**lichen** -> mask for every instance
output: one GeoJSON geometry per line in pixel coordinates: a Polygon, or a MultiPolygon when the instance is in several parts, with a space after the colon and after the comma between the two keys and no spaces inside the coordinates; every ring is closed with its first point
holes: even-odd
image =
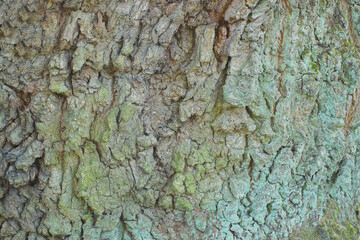
{"type": "Polygon", "coordinates": [[[358,239],[358,211],[360,176],[359,153],[360,135],[359,92],[360,14],[355,1],[222,0],[204,1],[49,1],[45,4],[41,1],[6,0],[0,6],[0,239],[289,239],[358,239]]]}

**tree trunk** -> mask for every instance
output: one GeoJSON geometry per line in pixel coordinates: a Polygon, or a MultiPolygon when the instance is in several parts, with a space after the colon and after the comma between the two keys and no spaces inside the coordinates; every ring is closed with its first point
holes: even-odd
{"type": "Polygon", "coordinates": [[[360,178],[359,144],[360,6],[359,0],[208,0],[46,0],[2,0],[0,6],[0,239],[305,239],[358,238],[357,222],[360,178]]]}

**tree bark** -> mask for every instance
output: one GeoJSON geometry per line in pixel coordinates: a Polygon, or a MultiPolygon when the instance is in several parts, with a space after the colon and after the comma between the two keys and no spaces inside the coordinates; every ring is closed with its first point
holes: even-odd
{"type": "Polygon", "coordinates": [[[0,239],[307,239],[358,238],[359,164],[359,136],[360,14],[360,2],[356,0],[208,0],[104,0],[2,0],[0,6],[0,239]]]}

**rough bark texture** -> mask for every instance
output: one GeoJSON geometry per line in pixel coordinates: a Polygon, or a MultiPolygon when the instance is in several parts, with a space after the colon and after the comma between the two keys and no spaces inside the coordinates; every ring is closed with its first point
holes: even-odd
{"type": "Polygon", "coordinates": [[[360,22],[360,1],[356,0],[186,0],[1,0],[0,8],[0,239],[315,239],[358,239],[358,213],[360,166],[359,130],[360,22]]]}

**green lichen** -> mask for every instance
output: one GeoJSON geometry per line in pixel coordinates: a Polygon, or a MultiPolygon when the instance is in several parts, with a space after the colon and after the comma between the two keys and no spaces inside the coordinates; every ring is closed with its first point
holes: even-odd
{"type": "Polygon", "coordinates": [[[352,215],[341,217],[338,207],[334,201],[330,201],[327,206],[324,212],[322,219],[316,227],[306,224],[301,228],[294,231],[293,239],[297,240],[304,239],[317,239],[315,240],[328,239],[341,240],[345,239],[347,240],[358,239],[360,223],[357,217],[354,212],[352,215]]]}
{"type": "Polygon", "coordinates": [[[72,66],[74,72],[81,70],[82,66],[85,64],[86,60],[90,58],[94,50],[94,46],[92,44],[88,44],[84,42],[80,42],[77,46],[77,48],[74,53],[73,55],[72,66]]]}
{"type": "Polygon", "coordinates": [[[184,170],[185,164],[185,159],[184,155],[180,152],[176,151],[173,155],[173,162],[172,160],[171,165],[175,172],[182,172],[184,170]]]}
{"type": "Polygon", "coordinates": [[[66,86],[64,81],[50,81],[49,89],[53,92],[57,93],[58,94],[66,94],[70,92],[70,89],[66,86]]]}
{"type": "Polygon", "coordinates": [[[141,205],[147,207],[154,207],[155,203],[156,203],[158,194],[154,190],[150,189],[148,190],[143,190],[139,191],[136,195],[136,198],[141,205]]]}
{"type": "Polygon", "coordinates": [[[194,208],[193,207],[189,200],[184,197],[178,197],[177,199],[176,197],[175,204],[175,209],[182,211],[190,211],[194,208]]]}
{"type": "MultiPolygon", "coordinates": [[[[110,139],[111,133],[115,131],[117,131],[116,130],[118,126],[116,120],[117,115],[119,111],[120,110],[116,107],[115,107],[111,109],[110,110],[105,118],[105,126],[107,126],[107,128],[104,128],[103,131],[102,135],[100,139],[101,141],[99,142],[108,142],[110,139]]],[[[99,129],[101,129],[101,126],[99,126],[99,129]]],[[[97,138],[96,136],[93,137],[97,138]]],[[[101,121],[100,118],[99,120],[101,121]]]]}
{"type": "MultiPolygon", "coordinates": [[[[139,115],[141,108],[129,102],[125,102],[120,107],[114,106],[97,117],[94,122],[91,129],[92,133],[92,138],[97,142],[102,153],[105,161],[110,163],[112,165],[118,165],[126,159],[132,159],[136,154],[136,145],[138,136],[143,133],[143,126],[139,118],[139,115]]],[[[154,167],[153,161],[149,160],[147,156],[144,156],[141,162],[144,169],[147,173],[151,173],[154,167]]]]}
{"type": "MultiPolygon", "coordinates": [[[[58,177],[60,178],[55,180],[62,180],[61,187],[61,195],[58,204],[59,209],[62,214],[70,219],[70,220],[75,222],[80,221],[80,218],[83,214],[84,207],[82,201],[76,197],[74,192],[75,186],[74,180],[78,166],[79,162],[78,161],[78,156],[73,152],[69,153],[67,152],[63,154],[62,158],[64,169],[62,168],[63,174],[58,177]]],[[[54,187],[59,187],[55,185],[54,187]]]]}
{"type": "Polygon", "coordinates": [[[64,131],[62,133],[62,139],[66,140],[65,147],[74,151],[79,155],[81,154],[80,146],[83,144],[83,139],[90,139],[90,129],[92,121],[94,118],[95,114],[93,111],[93,104],[94,100],[92,96],[88,96],[84,99],[74,97],[68,98],[68,111],[63,116],[62,122],[64,131]]]}
{"type": "Polygon", "coordinates": [[[202,176],[205,172],[205,167],[202,165],[197,165],[195,167],[194,178],[197,182],[198,181],[202,178],[202,176]]]}
{"type": "Polygon", "coordinates": [[[227,159],[223,157],[219,158],[217,158],[216,161],[215,166],[216,170],[220,170],[226,168],[226,167],[228,163],[227,159]]]}
{"type": "Polygon", "coordinates": [[[314,74],[318,74],[319,72],[319,68],[318,64],[314,62],[310,62],[311,69],[316,73],[314,74]]]}
{"type": "Polygon", "coordinates": [[[172,207],[172,197],[168,195],[162,195],[164,196],[160,196],[158,204],[160,208],[161,208],[165,210],[171,209],[172,207]]]}
{"type": "Polygon", "coordinates": [[[184,184],[185,176],[181,174],[177,173],[173,176],[173,177],[168,188],[168,193],[172,193],[177,195],[185,192],[185,188],[184,184]]]}
{"type": "Polygon", "coordinates": [[[83,158],[76,175],[78,179],[78,195],[83,198],[87,201],[94,211],[99,212],[103,212],[103,206],[99,199],[99,195],[106,194],[106,191],[104,191],[107,187],[101,179],[102,179],[108,175],[108,173],[101,164],[97,153],[96,146],[88,141],[84,147],[84,158],[83,158]]]}
{"type": "Polygon", "coordinates": [[[121,53],[127,56],[129,54],[133,51],[134,47],[134,41],[132,40],[128,40],[130,41],[126,41],[123,46],[121,50],[121,53]]]}
{"type": "Polygon", "coordinates": [[[125,60],[126,62],[127,57],[125,55],[121,54],[117,57],[117,58],[114,65],[118,68],[116,69],[122,70],[124,65],[125,60]]]}
{"type": "Polygon", "coordinates": [[[69,220],[63,216],[59,213],[51,211],[46,215],[46,217],[43,223],[49,229],[49,233],[54,236],[59,235],[69,235],[71,232],[72,226],[69,220]]]}
{"type": "Polygon", "coordinates": [[[154,160],[153,153],[153,149],[149,149],[147,150],[139,153],[139,164],[140,166],[146,174],[152,174],[156,166],[156,161],[154,160]]]}
{"type": "Polygon", "coordinates": [[[207,224],[207,219],[205,217],[201,216],[197,216],[196,218],[195,216],[194,223],[195,221],[195,226],[199,231],[204,232],[206,228],[207,224]]]}
{"type": "Polygon", "coordinates": [[[210,174],[208,175],[200,181],[199,182],[198,186],[199,192],[203,192],[203,193],[211,191],[220,191],[221,189],[222,181],[218,174],[210,174]]]}
{"type": "Polygon", "coordinates": [[[57,116],[53,116],[55,117],[51,120],[53,121],[41,122],[35,122],[35,127],[38,132],[39,132],[40,136],[42,136],[50,143],[55,142],[60,140],[60,133],[59,135],[60,129],[59,122],[60,114],[57,116]]]}
{"type": "Polygon", "coordinates": [[[140,109],[141,111],[141,108],[129,102],[125,102],[120,108],[119,122],[127,122],[137,114],[140,109]]]}
{"type": "Polygon", "coordinates": [[[84,146],[84,153],[81,157],[81,162],[78,168],[76,175],[78,179],[77,187],[78,197],[82,197],[93,210],[97,213],[101,213],[105,211],[118,208],[121,204],[121,198],[126,195],[127,195],[131,187],[131,182],[129,178],[129,174],[124,167],[119,167],[110,169],[105,167],[101,162],[95,145],[90,142],[86,142],[84,146]]]}
{"type": "Polygon", "coordinates": [[[184,183],[186,188],[186,193],[189,195],[193,195],[196,191],[196,184],[193,174],[191,172],[187,172],[185,175],[185,179],[184,183]]]}
{"type": "Polygon", "coordinates": [[[106,86],[104,83],[103,83],[100,88],[94,95],[94,100],[96,103],[98,107],[102,107],[107,108],[111,103],[113,97],[113,93],[112,93],[110,80],[108,78],[108,82],[106,86]]]}
{"type": "Polygon", "coordinates": [[[215,168],[215,162],[210,162],[212,163],[207,163],[203,164],[205,169],[206,174],[207,173],[211,171],[215,168]]]}
{"type": "Polygon", "coordinates": [[[189,166],[193,166],[198,164],[202,164],[206,162],[212,162],[213,160],[213,156],[211,150],[211,146],[207,141],[206,143],[200,146],[199,149],[194,150],[193,152],[190,156],[187,163],[189,166]]]}
{"type": "Polygon", "coordinates": [[[17,145],[21,142],[24,137],[23,130],[21,126],[18,126],[10,132],[9,139],[12,144],[17,145]]]}

